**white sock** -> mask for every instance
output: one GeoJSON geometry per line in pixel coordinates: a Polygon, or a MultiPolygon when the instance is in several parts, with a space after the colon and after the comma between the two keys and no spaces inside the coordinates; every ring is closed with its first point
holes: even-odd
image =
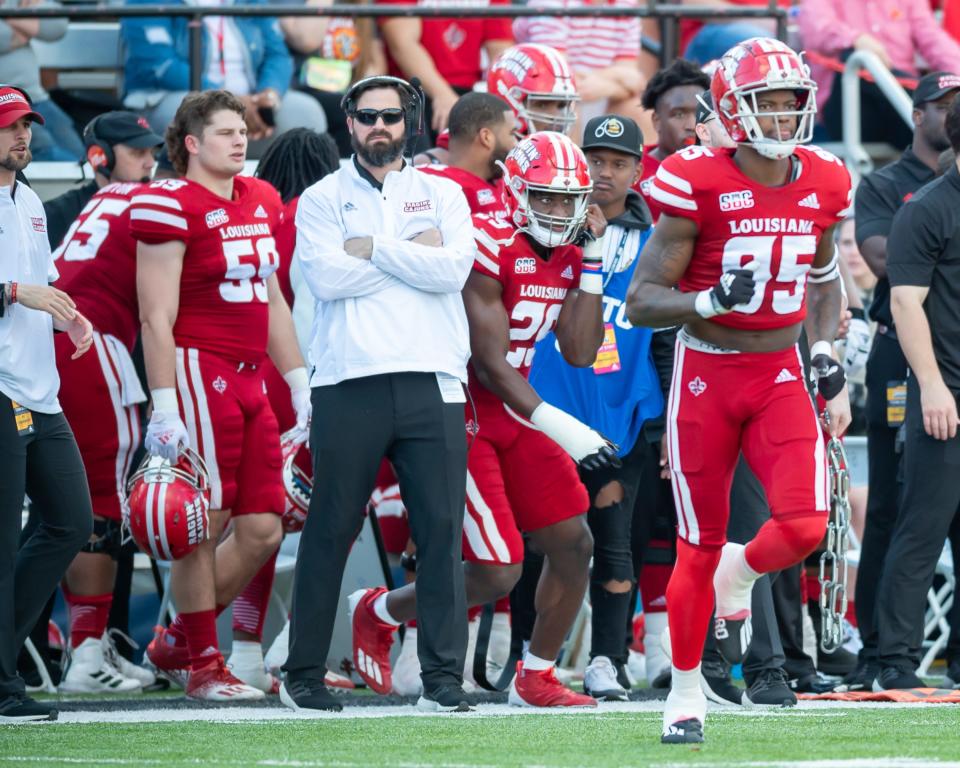
{"type": "Polygon", "coordinates": [[[252,663],[257,662],[263,664],[263,653],[262,648],[259,642],[251,641],[247,641],[233,640],[231,648],[231,661],[235,661],[241,659],[248,663],[252,663]]]}
{"type": "Polygon", "coordinates": [[[742,610],[750,611],[752,586],[761,575],[750,567],[746,560],[744,546],[728,543],[724,548],[714,581],[717,599],[716,612],[717,617],[727,617],[735,614],[742,610]]]}
{"type": "Polygon", "coordinates": [[[394,619],[390,614],[387,607],[387,599],[388,593],[385,592],[375,599],[373,606],[373,610],[376,616],[383,622],[392,626],[398,626],[402,623],[394,619]]]}
{"type": "Polygon", "coordinates": [[[682,697],[698,696],[702,695],[700,684],[701,665],[698,664],[693,670],[681,670],[672,665],[672,681],[671,690],[676,692],[676,694],[682,697]]]}
{"type": "Polygon", "coordinates": [[[532,671],[546,671],[551,669],[555,663],[553,660],[546,660],[536,656],[528,651],[525,655],[523,661],[523,665],[524,669],[532,671]]]}

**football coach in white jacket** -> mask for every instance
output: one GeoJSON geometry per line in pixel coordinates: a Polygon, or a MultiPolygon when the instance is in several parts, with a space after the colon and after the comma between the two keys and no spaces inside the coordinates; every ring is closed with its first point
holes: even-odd
{"type": "MultiPolygon", "coordinates": [[[[311,347],[313,412],[311,438],[315,483],[296,565],[289,652],[282,701],[294,710],[341,709],[323,683],[343,572],[382,458],[387,455],[395,467],[417,549],[418,644],[424,691],[418,706],[435,711],[466,708],[462,682],[467,633],[461,538],[465,500],[467,444],[464,413],[469,334],[461,293],[475,255],[470,212],[462,191],[453,181],[416,171],[403,157],[409,122],[418,120],[419,91],[399,78],[373,77],[355,83],[343,100],[355,153],[348,164],[306,190],[298,205],[296,259],[317,305],[311,347]]],[[[377,590],[369,590],[355,597],[355,611],[370,611],[386,625],[391,621],[377,590]]],[[[365,670],[377,679],[379,670],[365,670]]]]}

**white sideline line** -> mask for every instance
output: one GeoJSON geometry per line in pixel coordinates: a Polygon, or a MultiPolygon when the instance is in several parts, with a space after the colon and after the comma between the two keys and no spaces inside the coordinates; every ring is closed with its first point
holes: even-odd
{"type": "MultiPolygon", "coordinates": [[[[662,713],[664,704],[661,700],[641,702],[608,702],[595,709],[567,710],[563,711],[513,707],[506,704],[477,704],[474,712],[450,715],[422,712],[409,705],[365,707],[348,707],[342,712],[296,713],[288,709],[272,707],[238,708],[199,708],[61,712],[56,722],[27,724],[42,727],[55,727],[59,725],[98,723],[114,723],[215,722],[220,723],[304,720],[330,720],[375,719],[393,717],[481,718],[535,715],[561,717],[601,717],[608,714],[643,714],[662,713]]],[[[908,707],[915,709],[920,705],[913,703],[810,701],[801,701],[796,708],[739,708],[710,705],[708,711],[714,716],[769,718],[824,717],[843,717],[846,710],[878,709],[886,711],[908,707]]],[[[923,707],[957,707],[957,704],[922,704],[923,707]]]]}

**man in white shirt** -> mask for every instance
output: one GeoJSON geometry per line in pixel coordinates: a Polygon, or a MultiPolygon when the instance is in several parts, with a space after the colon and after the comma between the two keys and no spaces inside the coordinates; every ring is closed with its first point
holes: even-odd
{"type": "Polygon", "coordinates": [[[16,181],[16,174],[30,164],[31,123],[44,121],[32,108],[28,95],[19,88],[4,86],[0,88],[0,521],[0,723],[56,719],[56,709],[26,697],[23,680],[17,675],[16,662],[19,649],[70,562],[91,534],[93,516],[85,472],[78,448],[58,402],[59,379],[55,364],[53,330],[66,331],[76,346],[75,358],[86,352],[92,343],[92,327],[67,294],[49,285],[58,278],[47,238],[42,202],[29,187],[16,181]],[[21,513],[25,494],[30,498],[42,521],[18,549],[21,513]]]}
{"type": "MultiPolygon", "coordinates": [[[[464,195],[453,181],[418,172],[403,159],[408,124],[417,124],[421,105],[418,91],[399,78],[375,77],[358,82],[343,99],[355,154],[349,164],[309,188],[301,197],[297,213],[297,258],[304,280],[317,302],[312,351],[314,488],[299,551],[294,590],[287,678],[280,698],[294,710],[341,709],[323,683],[344,566],[383,456],[390,458],[397,472],[418,553],[418,607],[419,645],[424,691],[418,706],[432,711],[468,709],[461,686],[467,635],[461,540],[465,498],[467,438],[464,419],[468,327],[460,292],[469,274],[475,253],[469,209],[464,195]]],[[[377,600],[385,590],[363,590],[351,599],[352,610],[381,613],[377,600]]]]}

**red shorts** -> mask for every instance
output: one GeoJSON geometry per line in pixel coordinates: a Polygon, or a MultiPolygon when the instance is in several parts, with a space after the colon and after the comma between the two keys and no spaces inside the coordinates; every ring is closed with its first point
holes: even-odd
{"type": "Polygon", "coordinates": [[[535,531],[585,513],[589,506],[589,499],[573,461],[556,443],[541,432],[525,426],[503,411],[495,414],[481,413],[479,417],[479,432],[468,454],[466,509],[464,520],[463,557],[468,562],[511,564],[523,562],[524,549],[520,531],[535,531]]]}
{"type": "Polygon", "coordinates": [[[211,490],[210,508],[230,510],[233,515],[271,512],[281,516],[284,506],[284,495],[278,424],[266,394],[263,366],[232,362],[206,352],[177,347],[176,354],[177,390],[183,419],[189,434],[191,447],[203,458],[209,474],[211,490]]]}
{"type": "Polygon", "coordinates": [[[667,434],[672,481],[678,520],[678,535],[690,544],[714,547],[725,544],[733,472],[741,451],[764,488],[773,518],[826,513],[828,507],[826,458],[817,415],[803,378],[802,365],[797,347],[770,353],[712,353],[692,348],[678,339],[667,417],[667,434]]]}
{"type": "Polygon", "coordinates": [[[95,515],[120,522],[126,501],[125,485],[133,456],[142,438],[137,404],[123,405],[138,399],[132,392],[142,394],[139,385],[128,379],[133,373],[128,351],[115,337],[94,332],[93,345],[88,352],[76,360],[69,359],[76,349],[66,333],[55,335],[56,364],[61,378],[59,399],[65,415],[74,433],[86,471],[95,515]]]}

